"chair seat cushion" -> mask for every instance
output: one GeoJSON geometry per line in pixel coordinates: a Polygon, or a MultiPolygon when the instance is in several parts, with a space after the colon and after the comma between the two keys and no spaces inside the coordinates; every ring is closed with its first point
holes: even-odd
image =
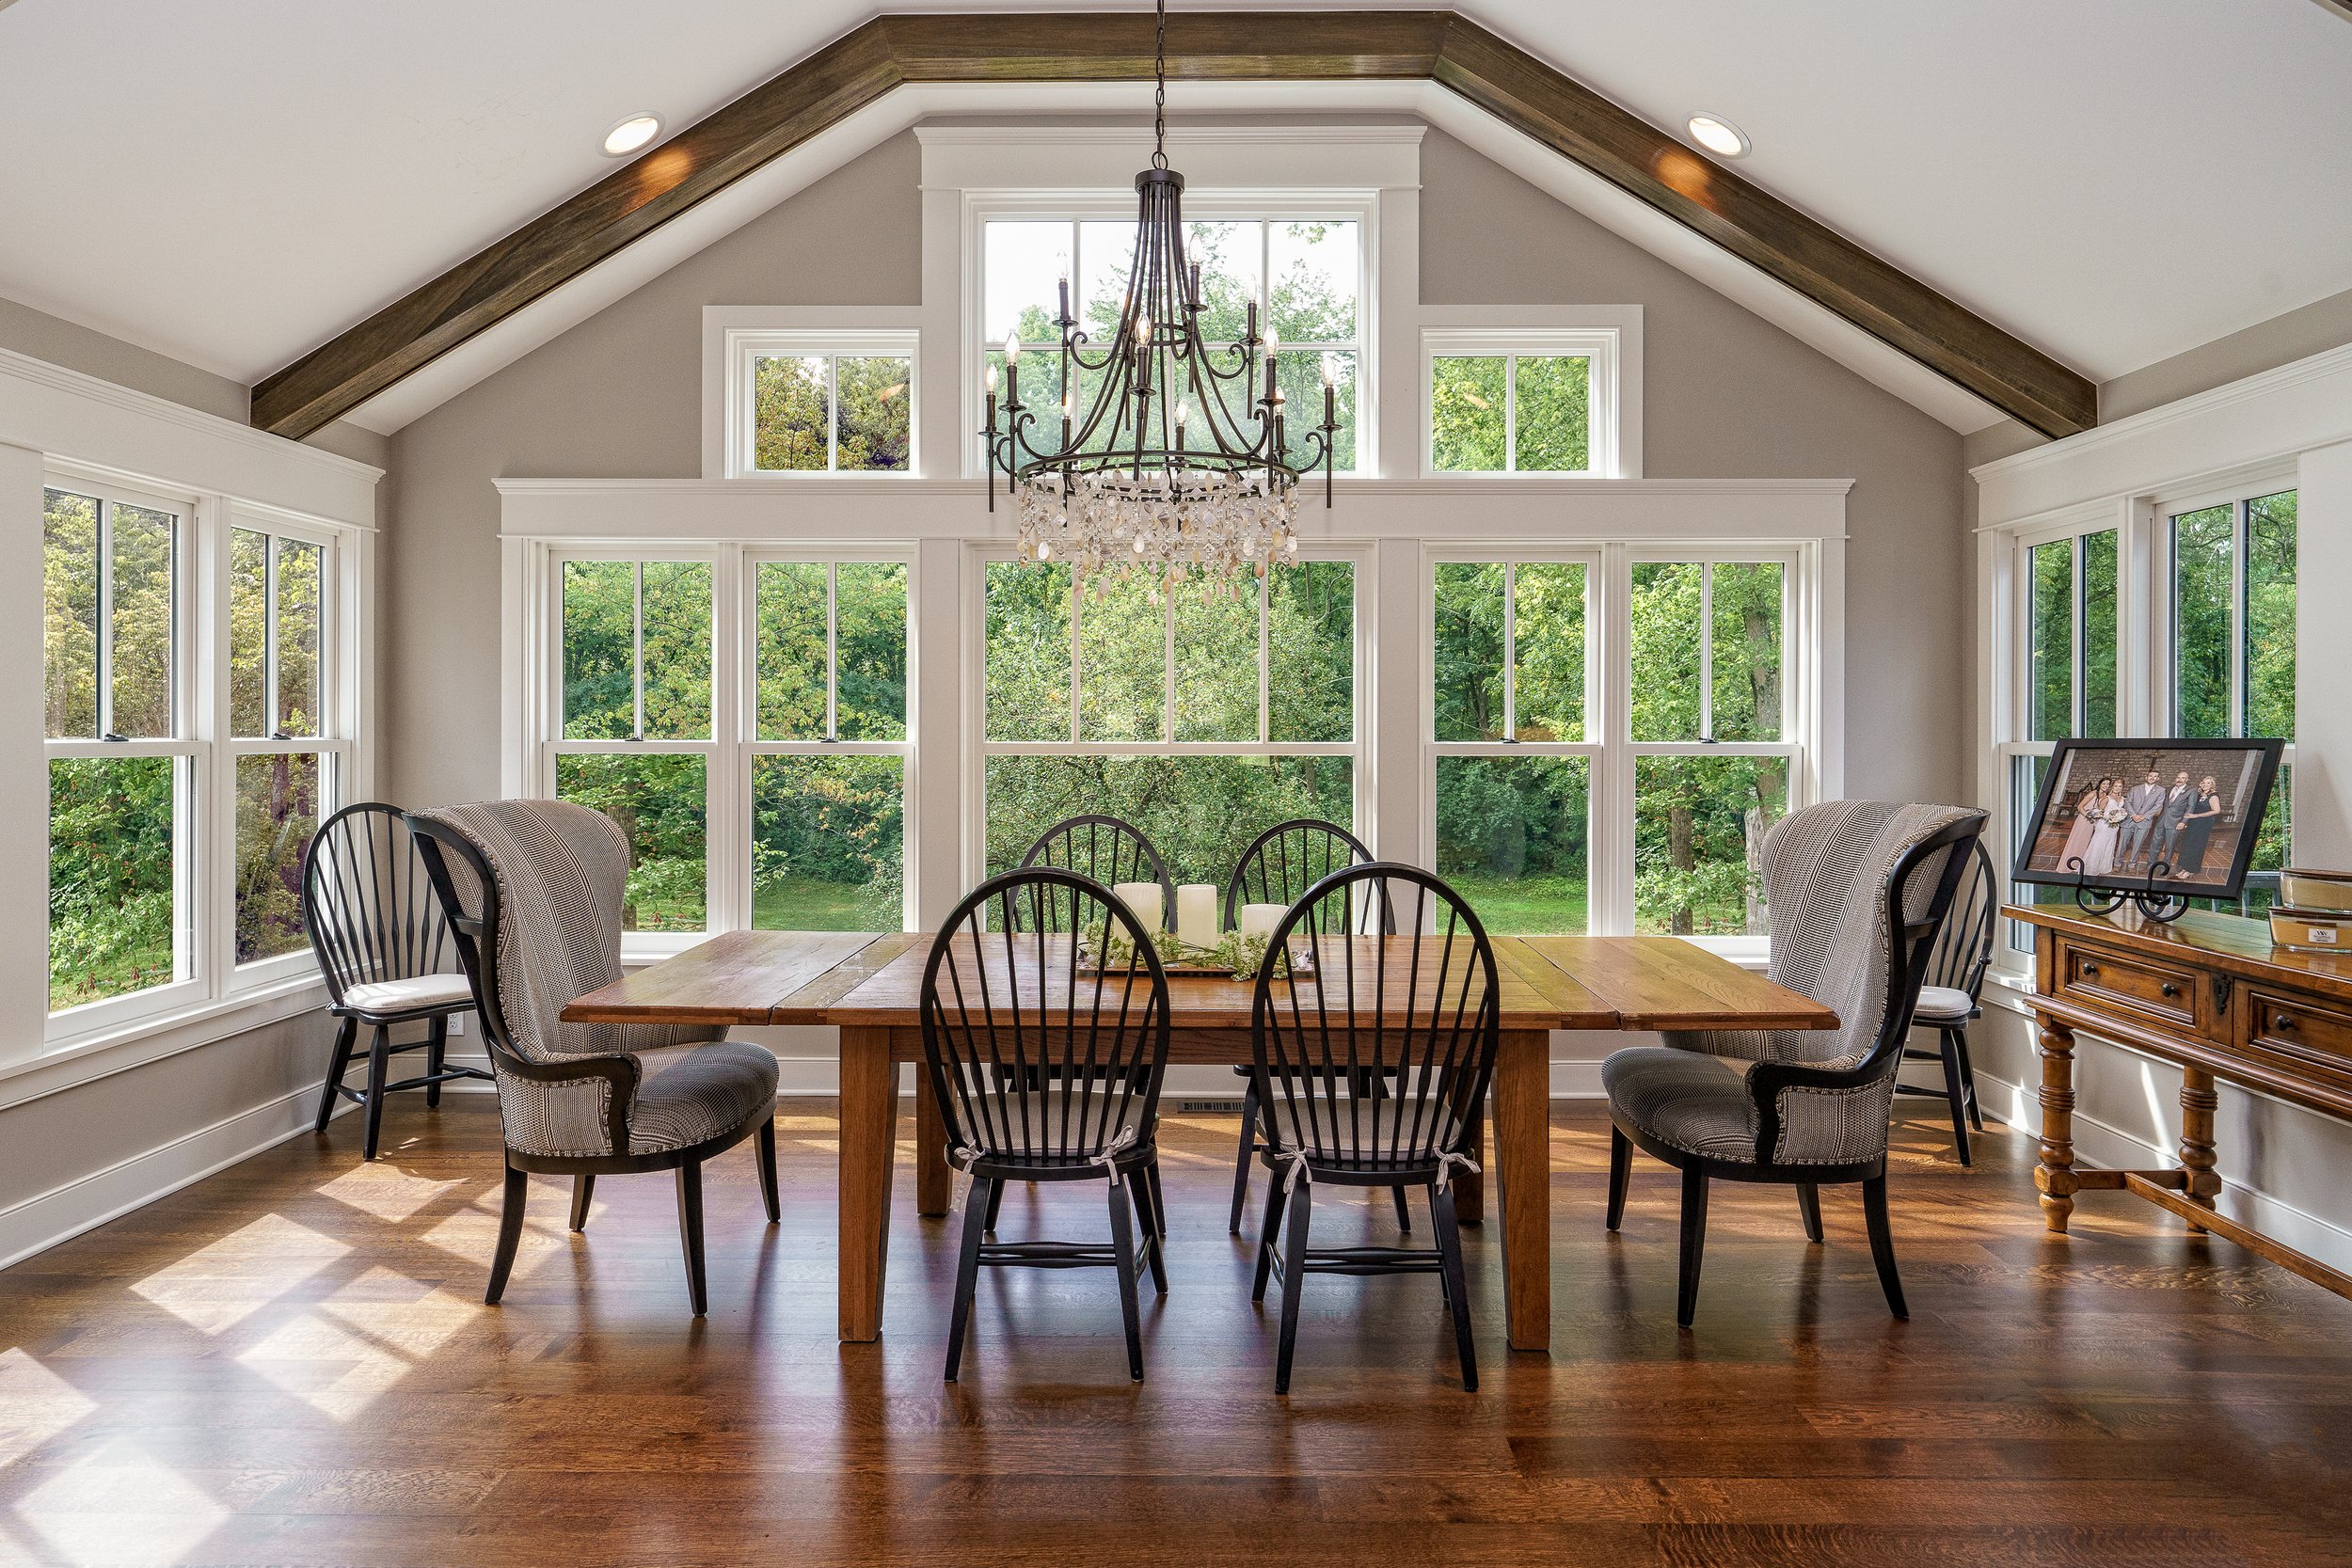
{"type": "Polygon", "coordinates": [[[706,1045],[675,1047],[637,1053],[645,1076],[640,1084],[630,1127],[631,1153],[661,1152],[690,1147],[720,1135],[739,1125],[764,1104],[773,1108],[778,1080],[778,1061],[767,1049],[751,1043],[723,1041],[706,1045]]]}
{"type": "Polygon", "coordinates": [[[342,1006],[351,1010],[379,1013],[405,1011],[422,1007],[461,1004],[471,1006],[472,994],[469,981],[463,974],[432,974],[405,978],[364,983],[346,990],[342,1006]]]}
{"type": "Polygon", "coordinates": [[[1311,1172],[1380,1172],[1397,1168],[1425,1170],[1435,1168],[1439,1151],[1454,1148],[1460,1132],[1459,1118],[1447,1107],[1432,1102],[1416,1105],[1409,1100],[1327,1098],[1318,1094],[1294,1108],[1278,1088],[1276,1101],[1262,1113],[1273,1137],[1266,1147],[1268,1159],[1277,1164],[1289,1158],[1292,1150],[1305,1144],[1311,1172]]]}
{"type": "Polygon", "coordinates": [[[1661,1046],[1627,1048],[1612,1054],[1602,1064],[1601,1080],[1613,1111],[1650,1136],[1673,1148],[1719,1160],[1755,1163],[1757,1127],[1744,1064],[1708,1054],[1661,1046]]]}
{"type": "Polygon", "coordinates": [[[1914,1013],[1915,1020],[1935,1022],[1966,1020],[1974,1013],[1976,1007],[1966,992],[1958,989],[1933,986],[1922,986],[1914,1013]]]}

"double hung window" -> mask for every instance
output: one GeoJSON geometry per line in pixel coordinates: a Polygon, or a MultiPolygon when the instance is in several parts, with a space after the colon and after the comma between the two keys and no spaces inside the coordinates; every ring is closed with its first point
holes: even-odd
{"type": "Polygon", "coordinates": [[[1157,846],[1177,880],[1225,885],[1243,849],[1262,831],[1293,817],[1315,818],[1356,829],[1358,806],[1356,568],[1350,560],[1303,560],[1234,580],[1184,575],[1161,582],[1137,575],[1098,582],[1075,580],[1070,568],[994,560],[983,568],[984,869],[1009,869],[1045,829],[1071,816],[1102,812],[1133,821],[1157,846]]]}
{"type": "Polygon", "coordinates": [[[689,933],[731,928],[898,929],[903,920],[903,778],[907,741],[908,569],[903,560],[787,556],[729,546],[669,557],[577,553],[558,562],[557,735],[541,748],[555,794],[606,813],[630,842],[623,925],[631,931],[689,933]]]}
{"type": "Polygon", "coordinates": [[[1803,768],[1788,654],[1794,558],[1684,557],[1660,560],[1613,545],[1589,554],[1469,560],[1441,556],[1432,564],[1431,844],[1438,869],[1470,893],[1493,930],[1540,932],[1661,932],[1709,936],[1755,935],[1764,928],[1756,855],[1764,832],[1787,811],[1803,768]]]}

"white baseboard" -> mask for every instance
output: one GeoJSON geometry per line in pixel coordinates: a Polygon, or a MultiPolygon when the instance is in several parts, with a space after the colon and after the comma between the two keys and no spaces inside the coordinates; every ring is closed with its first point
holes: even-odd
{"type": "Polygon", "coordinates": [[[83,1176],[0,1211],[0,1268],[7,1267],[156,1200],[295,1136],[308,1133],[314,1124],[319,1089],[314,1084],[230,1117],[108,1167],[83,1176]]]}

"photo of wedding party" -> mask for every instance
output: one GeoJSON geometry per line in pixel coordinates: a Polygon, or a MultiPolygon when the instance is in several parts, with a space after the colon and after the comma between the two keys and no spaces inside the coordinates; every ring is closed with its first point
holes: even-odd
{"type": "Polygon", "coordinates": [[[2232,897],[2239,892],[2276,774],[2282,744],[2275,740],[2218,740],[2189,742],[2068,740],[2056,751],[2014,877],[2019,880],[2112,889],[2145,887],[2152,881],[2202,896],[2232,897]]]}

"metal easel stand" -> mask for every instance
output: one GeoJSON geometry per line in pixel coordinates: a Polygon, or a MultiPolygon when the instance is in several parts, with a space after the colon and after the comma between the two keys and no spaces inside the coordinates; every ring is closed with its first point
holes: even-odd
{"type": "Polygon", "coordinates": [[[2087,911],[2104,917],[2128,903],[2135,905],[2145,919],[2162,924],[2176,920],[2189,908],[2186,895],[2156,887],[2159,878],[2173,868],[2170,863],[2160,860],[2152,863],[2141,888],[2109,892],[2090,889],[2081,857],[2069,857],[2065,867],[2075,872],[2074,901],[2087,911]]]}

